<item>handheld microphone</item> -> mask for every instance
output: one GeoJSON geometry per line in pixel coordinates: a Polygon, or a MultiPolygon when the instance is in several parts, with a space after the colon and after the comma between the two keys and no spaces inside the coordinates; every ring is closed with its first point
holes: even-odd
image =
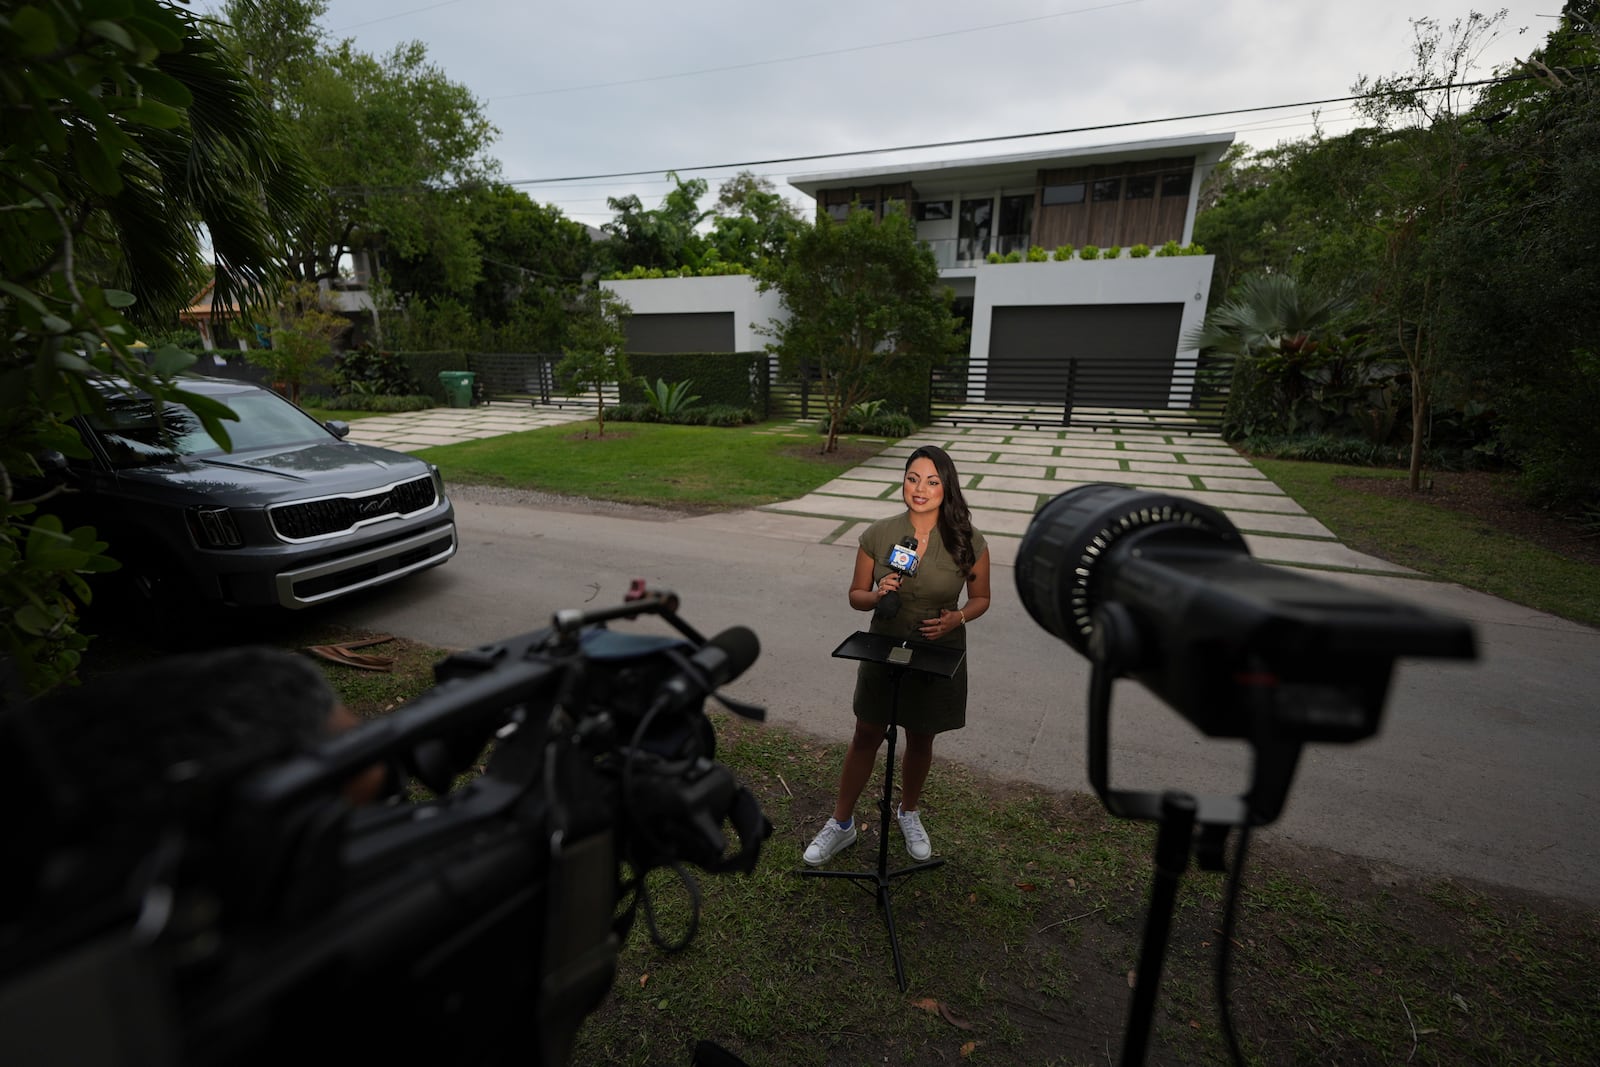
{"type": "MultiPolygon", "coordinates": [[[[917,540],[914,535],[908,535],[897,544],[891,547],[885,561],[886,566],[905,577],[912,577],[918,568],[917,540]]],[[[891,590],[880,599],[874,609],[875,617],[884,620],[892,619],[897,615],[901,607],[901,597],[898,590],[891,590]]]]}

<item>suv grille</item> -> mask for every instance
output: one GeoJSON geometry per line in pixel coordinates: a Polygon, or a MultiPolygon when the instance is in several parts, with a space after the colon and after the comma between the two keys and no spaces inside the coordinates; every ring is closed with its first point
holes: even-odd
{"type": "Polygon", "coordinates": [[[363,494],[279,505],[269,508],[269,515],[276,533],[285,540],[299,541],[346,532],[362,524],[387,517],[418,512],[433,506],[436,500],[433,477],[424,476],[383,489],[363,494]]]}

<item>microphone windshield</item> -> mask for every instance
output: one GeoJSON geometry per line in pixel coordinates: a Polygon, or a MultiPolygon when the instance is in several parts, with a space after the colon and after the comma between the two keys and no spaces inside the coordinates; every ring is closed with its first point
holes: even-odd
{"type": "Polygon", "coordinates": [[[894,570],[907,575],[914,575],[918,565],[917,540],[914,535],[908,535],[890,549],[885,565],[894,570]]]}
{"type": "Polygon", "coordinates": [[[739,678],[756,660],[760,652],[760,645],[756,634],[747,627],[734,625],[711,638],[706,645],[693,656],[692,660],[703,669],[715,687],[739,678]]]}

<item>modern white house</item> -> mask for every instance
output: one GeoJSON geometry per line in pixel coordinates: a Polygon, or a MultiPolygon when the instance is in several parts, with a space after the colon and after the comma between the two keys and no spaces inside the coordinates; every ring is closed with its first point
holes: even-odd
{"type": "MultiPolygon", "coordinates": [[[[968,400],[1008,403],[1053,402],[1063,389],[1078,390],[1077,402],[1124,408],[1182,409],[1189,406],[1197,357],[1180,340],[1205,315],[1214,261],[1210,255],[1134,255],[1134,248],[1190,247],[1200,187],[1234,139],[1232,133],[1160,139],[1051,151],[831,172],[793,177],[790,184],[815,199],[819,213],[842,219],[854,205],[879,214],[894,201],[904,205],[941,267],[941,280],[954,291],[957,309],[972,325],[963,396],[968,400]],[[1081,250],[1091,244],[1099,255],[1087,260],[1081,250]]],[[[634,352],[752,351],[767,343],[759,328],[783,314],[775,293],[761,294],[746,276],[604,282],[630,305],[629,348],[634,352]]]]}

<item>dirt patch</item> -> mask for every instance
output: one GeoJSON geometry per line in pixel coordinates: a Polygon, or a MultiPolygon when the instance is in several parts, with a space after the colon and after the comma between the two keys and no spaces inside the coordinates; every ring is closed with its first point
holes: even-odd
{"type": "MultiPolygon", "coordinates": [[[[1486,526],[1568,558],[1600,566],[1600,539],[1569,518],[1529,502],[1511,474],[1480,471],[1455,472],[1442,471],[1425,473],[1421,500],[1476,519],[1486,526]]],[[[1410,490],[1406,478],[1344,476],[1333,479],[1340,488],[1400,499],[1418,499],[1410,490]]]]}
{"type": "Polygon", "coordinates": [[[821,449],[826,440],[819,434],[814,441],[799,442],[779,450],[785,456],[805,459],[841,469],[848,469],[859,465],[866,460],[880,454],[885,446],[885,442],[860,442],[840,439],[833,453],[823,453],[821,449]]]}

